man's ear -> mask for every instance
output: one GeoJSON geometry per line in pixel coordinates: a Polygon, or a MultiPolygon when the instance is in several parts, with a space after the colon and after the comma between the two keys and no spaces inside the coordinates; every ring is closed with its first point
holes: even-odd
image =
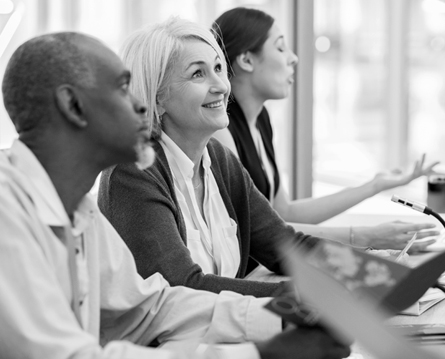
{"type": "Polygon", "coordinates": [[[66,84],[58,87],[55,94],[56,100],[56,104],[59,110],[72,125],[82,128],[85,128],[88,124],[84,117],[84,111],[83,107],[82,100],[76,90],[70,85],[66,84]]]}
{"type": "Polygon", "coordinates": [[[252,72],[254,68],[254,63],[251,52],[247,51],[247,52],[241,54],[236,57],[235,61],[238,66],[239,67],[244,71],[248,72],[252,72]]]}

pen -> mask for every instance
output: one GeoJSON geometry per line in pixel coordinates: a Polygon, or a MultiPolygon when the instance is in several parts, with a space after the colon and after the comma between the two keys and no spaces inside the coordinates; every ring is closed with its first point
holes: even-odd
{"type": "Polygon", "coordinates": [[[417,232],[415,232],[413,236],[409,242],[408,242],[404,248],[397,257],[395,261],[397,262],[401,260],[401,258],[405,255],[416,239],[417,237],[417,232]]]}

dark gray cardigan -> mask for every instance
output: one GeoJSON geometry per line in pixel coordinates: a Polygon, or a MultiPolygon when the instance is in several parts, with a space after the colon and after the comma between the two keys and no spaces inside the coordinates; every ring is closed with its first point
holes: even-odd
{"type": "Polygon", "coordinates": [[[139,273],[145,278],[159,271],[172,286],[181,285],[218,293],[223,290],[231,290],[242,294],[260,297],[271,296],[282,287],[284,283],[269,283],[244,280],[249,255],[273,272],[281,273],[279,257],[276,251],[277,243],[285,239],[292,239],[311,248],[318,239],[300,232],[296,233],[292,227],[287,225],[271,207],[267,199],[258,191],[247,172],[237,158],[227,149],[216,140],[211,139],[207,147],[212,161],[211,168],[230,217],[237,222],[241,262],[236,278],[231,278],[203,273],[199,265],[194,263],[186,246],[186,226],[176,197],[172,175],[162,146],[157,142],[153,143],[157,157],[153,166],[143,171],[138,170],[133,164],[118,165],[108,169],[102,173],[98,200],[100,209],[120,234],[134,255],[139,273]]]}

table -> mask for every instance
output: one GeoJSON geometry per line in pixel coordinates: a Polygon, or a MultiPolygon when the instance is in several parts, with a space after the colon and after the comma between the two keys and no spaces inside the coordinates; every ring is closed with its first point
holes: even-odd
{"type": "MultiPolygon", "coordinates": [[[[352,225],[357,226],[366,225],[371,226],[383,223],[397,220],[406,222],[421,223],[429,222],[437,224],[439,229],[441,229],[441,225],[436,218],[406,208],[406,214],[371,214],[347,212],[337,216],[323,223],[323,225],[330,226],[339,226],[352,225]]],[[[412,316],[400,315],[389,318],[388,323],[394,325],[421,324],[431,324],[436,323],[445,325],[445,300],[430,308],[420,316],[412,316]]],[[[425,253],[427,254],[413,255],[410,256],[410,263],[418,264],[436,254],[434,253],[425,253]]],[[[439,351],[442,357],[445,357],[445,345],[432,347],[435,351],[439,351]]],[[[362,358],[370,358],[369,354],[364,353],[360,350],[357,350],[362,354],[362,358]]],[[[360,358],[356,352],[354,358],[360,358]]]]}
{"type": "MultiPolygon", "coordinates": [[[[380,215],[357,213],[345,213],[335,217],[330,220],[323,223],[327,226],[344,226],[351,225],[358,226],[369,225],[369,226],[391,221],[398,220],[416,223],[428,222],[437,223],[440,229],[440,223],[433,217],[424,215],[413,211],[412,214],[400,215],[392,215],[384,214],[380,215]]],[[[421,324],[445,324],[445,300],[430,308],[420,316],[412,316],[400,315],[389,318],[388,323],[394,325],[421,324]]],[[[283,278],[267,270],[265,267],[259,266],[245,279],[274,282],[283,280],[283,278]]],[[[355,344],[350,359],[372,359],[371,355],[355,344]]],[[[437,253],[426,253],[418,255],[411,255],[409,261],[414,264],[418,264],[428,259],[437,253]]],[[[445,357],[445,344],[438,346],[425,346],[426,350],[432,350],[439,353],[440,357],[445,357]]]]}
{"type": "MultiPolygon", "coordinates": [[[[441,228],[441,224],[434,217],[425,215],[419,212],[409,210],[406,215],[398,215],[383,214],[379,215],[375,214],[345,213],[337,216],[323,223],[323,225],[330,226],[334,226],[357,225],[357,226],[366,225],[370,226],[392,221],[398,220],[406,222],[420,223],[429,222],[438,224],[438,228],[441,228]]],[[[445,301],[444,301],[434,306],[418,317],[408,316],[396,316],[389,321],[391,324],[427,324],[436,323],[445,324],[445,301]]],[[[426,254],[412,255],[410,257],[410,262],[414,264],[419,264],[423,261],[427,260],[436,253],[424,253],[426,254]]]]}

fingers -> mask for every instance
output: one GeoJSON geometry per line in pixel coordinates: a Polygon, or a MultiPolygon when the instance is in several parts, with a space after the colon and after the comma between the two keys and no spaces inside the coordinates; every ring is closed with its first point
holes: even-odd
{"type": "MultiPolygon", "coordinates": [[[[432,223],[401,223],[399,227],[400,230],[406,233],[411,232],[415,232],[420,231],[427,229],[434,228],[436,227],[436,224],[432,223]]],[[[414,233],[410,234],[412,235],[414,233]]]]}
{"type": "Polygon", "coordinates": [[[431,240],[429,240],[423,241],[419,243],[414,243],[408,252],[413,253],[411,252],[423,251],[427,250],[427,246],[428,246],[436,242],[435,238],[431,240]]]}
{"type": "Polygon", "coordinates": [[[423,168],[425,164],[426,155],[427,154],[423,153],[421,159],[419,163],[419,167],[418,170],[420,170],[419,176],[423,175],[427,175],[431,173],[433,168],[441,162],[438,161],[434,162],[424,168],[423,168]]]}
{"type": "Polygon", "coordinates": [[[421,161],[416,161],[415,163],[413,173],[412,171],[413,176],[417,176],[422,167],[421,161]]]}
{"type": "Polygon", "coordinates": [[[421,157],[420,164],[420,168],[423,168],[424,162],[425,164],[426,153],[423,153],[421,157]]]}
{"type": "Polygon", "coordinates": [[[440,161],[437,161],[432,164],[428,166],[424,169],[424,173],[426,174],[430,174],[434,172],[433,169],[434,167],[440,163],[440,161]]]}
{"type": "Polygon", "coordinates": [[[440,231],[420,231],[419,233],[418,231],[417,239],[421,239],[429,237],[435,237],[440,235],[440,231]]]}
{"type": "Polygon", "coordinates": [[[425,152],[424,154],[423,153],[420,160],[415,162],[414,168],[412,172],[412,179],[414,179],[424,175],[428,175],[432,173],[433,172],[433,168],[441,162],[438,161],[434,162],[424,168],[426,156],[425,152]]]}

